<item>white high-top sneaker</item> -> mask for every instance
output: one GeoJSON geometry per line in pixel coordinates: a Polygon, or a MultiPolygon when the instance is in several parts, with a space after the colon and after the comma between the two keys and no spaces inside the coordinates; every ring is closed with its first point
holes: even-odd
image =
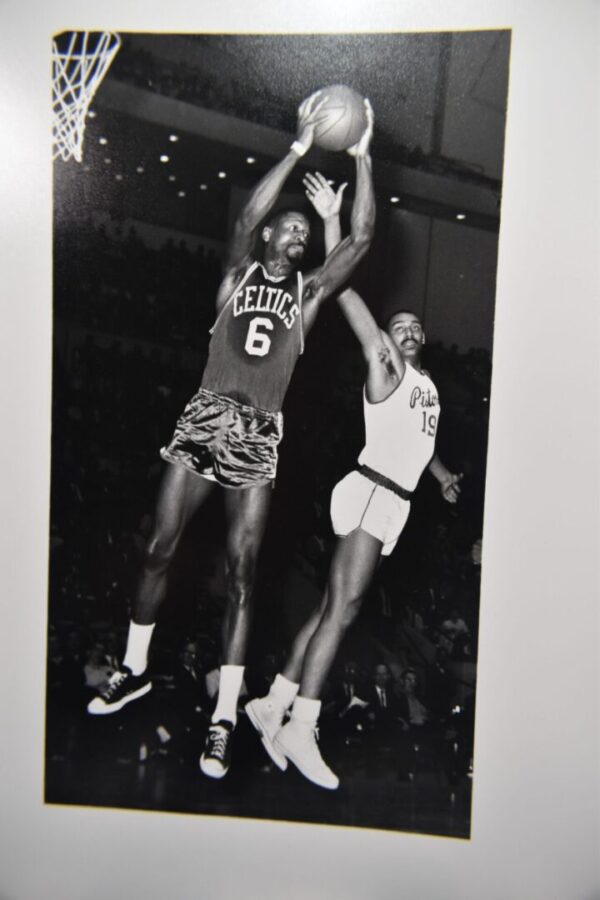
{"type": "Polygon", "coordinates": [[[299,770],[308,780],[321,787],[334,791],[339,785],[339,779],[335,774],[326,764],[321,756],[317,742],[317,728],[311,723],[304,723],[293,718],[280,729],[274,739],[274,748],[282,755],[293,762],[299,770]]]}
{"type": "Polygon", "coordinates": [[[284,708],[273,701],[271,697],[268,695],[261,698],[257,698],[246,704],[245,710],[251,723],[259,734],[264,748],[274,763],[283,771],[287,768],[287,760],[275,747],[273,741],[275,736],[281,727],[285,713],[284,708]]]}

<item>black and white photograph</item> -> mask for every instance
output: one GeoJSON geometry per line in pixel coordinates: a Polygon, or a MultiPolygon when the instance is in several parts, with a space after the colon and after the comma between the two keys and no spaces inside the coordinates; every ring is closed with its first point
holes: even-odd
{"type": "Polygon", "coordinates": [[[596,900],[600,890],[598,538],[600,534],[598,297],[600,9],[597,1],[413,0],[188,3],[7,0],[0,8],[3,137],[0,143],[2,305],[0,403],[2,409],[1,776],[0,896],[9,900],[104,900],[105,896],[165,900],[398,900],[596,900]]]}
{"type": "Polygon", "coordinates": [[[469,839],[471,824],[483,522],[497,258],[510,49],[510,30],[411,34],[245,35],[64,32],[53,38],[53,382],[45,802],[258,818],[389,829],[469,839]]]}

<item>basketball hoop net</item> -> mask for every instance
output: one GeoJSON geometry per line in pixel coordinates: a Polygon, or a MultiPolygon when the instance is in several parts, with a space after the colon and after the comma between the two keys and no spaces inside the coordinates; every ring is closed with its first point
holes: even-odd
{"type": "Polygon", "coordinates": [[[121,44],[119,36],[109,32],[72,32],[59,36],[61,47],[56,39],[52,42],[53,77],[53,160],[59,156],[65,161],[74,158],[81,163],[83,139],[88,108],[97,89],[121,44]]]}

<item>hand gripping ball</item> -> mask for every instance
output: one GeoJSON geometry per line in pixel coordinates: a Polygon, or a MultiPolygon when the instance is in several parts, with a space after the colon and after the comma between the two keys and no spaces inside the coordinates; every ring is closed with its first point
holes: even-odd
{"type": "Polygon", "coordinates": [[[345,150],[357,143],[367,127],[367,120],[363,97],[352,88],[342,85],[332,85],[322,89],[322,97],[326,99],[317,114],[317,123],[314,136],[315,144],[324,149],[335,151],[345,150]]]}

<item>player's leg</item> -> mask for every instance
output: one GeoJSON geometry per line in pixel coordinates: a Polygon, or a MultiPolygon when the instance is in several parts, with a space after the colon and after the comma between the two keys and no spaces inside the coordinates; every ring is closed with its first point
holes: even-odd
{"type": "Polygon", "coordinates": [[[192,516],[214,490],[215,483],[180,465],[168,465],[159,490],[152,532],[145,547],[142,568],[133,608],[133,618],[136,623],[143,625],[153,624],[166,594],[168,569],[178,546],[181,537],[192,516]]]}
{"type": "Polygon", "coordinates": [[[223,663],[230,665],[244,665],[253,608],[252,604],[256,565],[267,521],[273,488],[268,484],[241,490],[230,490],[225,492],[225,502],[227,522],[226,570],[227,608],[222,630],[223,663]]]}
{"type": "Polygon", "coordinates": [[[338,649],[346,631],[358,614],[365,594],[375,573],[381,556],[382,542],[360,528],[338,540],[332,561],[328,581],[328,601],[318,626],[307,647],[304,659],[300,687],[300,695],[307,698],[318,699],[338,649]]]}
{"type": "Polygon", "coordinates": [[[327,604],[327,589],[318,607],[313,611],[296,636],[282,671],[277,674],[271,685],[267,695],[255,698],[245,705],[245,709],[251,723],[259,734],[264,748],[272,760],[282,770],[287,769],[287,759],[274,747],[274,739],[282,725],[285,717],[297,695],[305,652],[309,642],[317,628],[327,604]]]}
{"type": "Polygon", "coordinates": [[[245,657],[253,611],[253,594],[256,564],[267,520],[273,486],[269,484],[239,490],[226,490],[225,501],[228,529],[226,551],[226,572],[227,606],[222,629],[222,658],[218,698],[208,735],[205,750],[199,762],[203,772],[211,777],[221,778],[228,770],[230,751],[229,737],[237,719],[237,705],[243,677],[245,657]]]}
{"type": "Polygon", "coordinates": [[[308,779],[325,788],[336,789],[339,783],[338,779],[321,758],[315,734],[321,705],[320,699],[321,691],[345,632],[358,613],[365,593],[376,570],[381,554],[382,542],[361,529],[357,529],[338,541],[330,570],[326,606],[316,629],[307,646],[303,665],[299,692],[294,702],[290,720],[277,734],[273,743],[277,752],[293,762],[308,779]]]}
{"type": "Polygon", "coordinates": [[[148,651],[157,615],[166,593],[168,568],[176,550],[181,536],[191,517],[213,490],[214,483],[178,465],[168,465],[159,490],[152,533],[147,542],[129,629],[126,652],[121,670],[115,673],[106,691],[92,700],[88,706],[88,712],[95,714],[104,714],[118,711],[127,703],[148,692],[152,685],[146,674],[148,651]]]}
{"type": "Polygon", "coordinates": [[[319,606],[314,610],[296,635],[283,669],[282,675],[291,682],[299,684],[303,668],[307,648],[321,621],[328,604],[328,588],[326,588],[319,606]]]}

